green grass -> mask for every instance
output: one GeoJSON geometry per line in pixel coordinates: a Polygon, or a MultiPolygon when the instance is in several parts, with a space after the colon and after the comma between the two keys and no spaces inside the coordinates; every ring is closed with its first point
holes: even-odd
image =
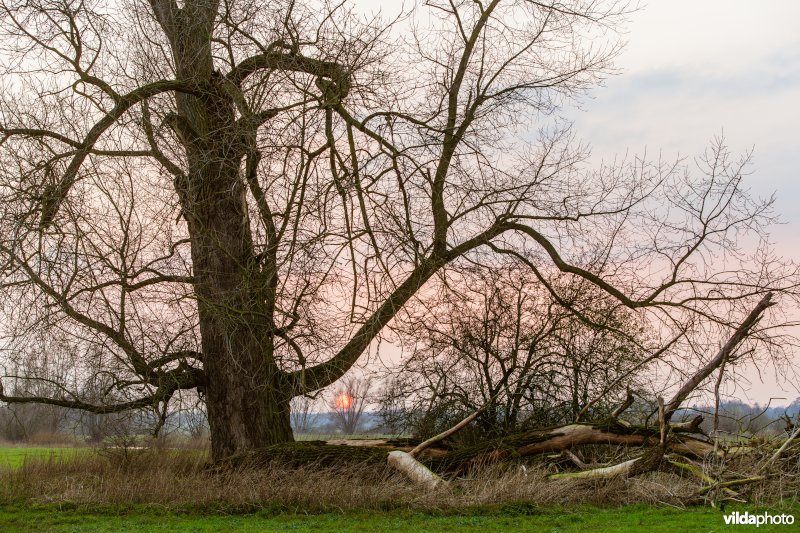
{"type": "MultiPolygon", "coordinates": [[[[469,531],[493,532],[497,531],[576,532],[599,531],[620,532],[727,531],[747,527],[725,525],[720,511],[707,507],[680,509],[664,506],[632,505],[620,507],[605,507],[577,506],[562,508],[553,506],[543,507],[524,502],[494,506],[464,508],[439,512],[423,511],[357,511],[309,514],[297,513],[297,507],[283,507],[266,503],[264,508],[251,504],[236,508],[198,503],[168,507],[159,505],[121,504],[36,503],[29,497],[12,492],[0,507],[0,531],[299,531],[390,531],[394,532],[469,531]]],[[[0,467],[16,468],[28,461],[68,459],[92,450],[87,448],[0,448],[0,467]]],[[[795,526],[760,526],[758,531],[792,531],[795,526]]],[[[795,505],[782,511],[794,515],[800,522],[800,505],[795,505]]],[[[763,509],[741,505],[726,510],[758,512],[763,509]]],[[[48,499],[35,499],[44,503],[48,499]]],[[[773,515],[781,511],[770,510],[773,515]]]]}
{"type": "MultiPolygon", "coordinates": [[[[150,507],[133,507],[125,509],[65,509],[54,506],[39,506],[32,508],[0,509],[0,530],[7,531],[284,531],[310,532],[329,531],[381,531],[412,532],[441,531],[552,531],[556,532],[599,531],[615,532],[634,531],[660,532],[695,531],[731,531],[738,526],[725,526],[721,512],[710,508],[693,508],[686,510],[640,505],[615,508],[580,507],[572,509],[541,509],[521,504],[491,508],[466,509],[460,514],[433,514],[398,512],[376,512],[304,515],[268,512],[244,515],[177,514],[164,512],[150,507]]],[[[791,531],[793,526],[760,526],[759,531],[791,531]]],[[[800,507],[788,511],[800,520],[800,507]]]]}
{"type": "Polygon", "coordinates": [[[84,448],[68,448],[46,447],[0,447],[0,468],[4,467],[19,468],[25,461],[32,460],[37,460],[45,461],[71,457],[81,453],[85,453],[90,449],[84,448]]]}

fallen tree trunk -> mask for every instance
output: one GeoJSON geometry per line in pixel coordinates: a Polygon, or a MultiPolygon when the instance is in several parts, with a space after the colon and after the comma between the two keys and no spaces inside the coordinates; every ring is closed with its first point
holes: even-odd
{"type": "MultiPolygon", "coordinates": [[[[659,442],[657,447],[638,458],[616,465],[562,475],[562,477],[578,477],[582,478],[607,477],[618,475],[633,475],[659,469],[665,464],[669,466],[670,461],[664,461],[664,456],[669,449],[677,450],[674,446],[675,435],[674,430],[684,426],[675,426],[671,424],[672,416],[695,389],[718,368],[722,367],[726,361],[731,360],[736,349],[761,319],[765,310],[775,304],[771,301],[772,293],[767,293],[752,310],[714,357],[685,381],[669,402],[665,404],[662,398],[658,396],[659,410],[659,442]]],[[[696,418],[685,426],[689,431],[698,429],[701,419],[696,418]]],[[[727,482],[723,484],[717,484],[716,488],[728,488],[733,482],[727,482]]],[[[631,394],[629,390],[628,399],[623,406],[629,404],[631,394]]],[[[775,455],[780,455],[780,449],[775,455]]],[[[712,447],[712,451],[717,451],[712,447]]]]}
{"type": "Polygon", "coordinates": [[[548,479],[590,479],[605,478],[617,476],[628,476],[638,461],[639,457],[625,462],[610,466],[597,468],[575,472],[559,473],[548,476],[548,479]]]}
{"type": "Polygon", "coordinates": [[[771,463],[775,462],[779,457],[800,434],[800,425],[797,426],[793,432],[776,452],[760,467],[759,472],[761,472],[767,469],[771,463]]]}
{"type": "MultiPolygon", "coordinates": [[[[659,429],[625,425],[613,421],[599,424],[575,424],[529,431],[483,442],[477,445],[450,451],[428,448],[415,459],[427,468],[438,474],[460,474],[473,467],[494,462],[567,450],[575,446],[591,444],[606,444],[649,448],[659,445],[659,429]]],[[[373,446],[352,446],[340,444],[330,444],[324,441],[307,441],[276,445],[258,449],[231,457],[218,465],[222,467],[265,466],[274,461],[294,466],[316,465],[326,467],[364,463],[373,464],[386,463],[390,452],[397,451],[412,452],[412,446],[398,446],[378,440],[373,446]]],[[[687,435],[675,436],[670,445],[670,449],[683,455],[700,457],[713,451],[713,444],[687,435]]]]}
{"type": "Polygon", "coordinates": [[[732,360],[733,353],[739,345],[751,332],[761,319],[765,310],[775,304],[772,300],[772,293],[767,293],[752,310],[730,337],[726,343],[710,361],[696,372],[691,378],[686,381],[665,407],[668,421],[672,415],[701,383],[726,361],[732,360]]]}
{"type": "Polygon", "coordinates": [[[494,396],[481,407],[449,429],[420,443],[407,453],[402,451],[393,451],[389,453],[387,461],[389,466],[402,473],[412,481],[424,487],[428,490],[432,490],[441,484],[446,483],[443,479],[417,460],[416,457],[432,446],[455,434],[474,420],[494,401],[494,396]]]}
{"type": "MultiPolygon", "coordinates": [[[[575,446],[594,444],[606,444],[630,447],[654,447],[659,445],[660,431],[656,428],[648,428],[624,425],[614,421],[609,423],[589,424],[574,424],[526,432],[488,441],[441,455],[420,459],[435,472],[457,474],[464,473],[472,468],[495,462],[567,450],[575,446]]],[[[701,457],[713,451],[713,443],[686,435],[675,435],[668,445],[668,449],[677,453],[693,457],[701,457]]]]}
{"type": "Polygon", "coordinates": [[[266,467],[273,463],[278,463],[293,467],[311,466],[324,468],[349,467],[360,464],[367,464],[376,466],[385,465],[390,448],[361,446],[337,445],[329,444],[324,441],[304,441],[278,444],[249,451],[245,453],[235,455],[217,463],[216,467],[221,468],[266,467]]]}

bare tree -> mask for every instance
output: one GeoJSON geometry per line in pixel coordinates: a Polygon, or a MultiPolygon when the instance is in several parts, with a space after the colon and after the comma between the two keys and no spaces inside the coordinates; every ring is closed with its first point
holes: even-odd
{"type": "Polygon", "coordinates": [[[603,394],[608,396],[603,403],[594,405],[595,417],[598,410],[611,414],[605,403],[617,404],[617,396],[628,387],[635,387],[645,359],[662,346],[658,339],[646,338],[647,324],[637,315],[588,283],[577,283],[560,289],[572,306],[580,305],[591,309],[591,315],[578,315],[557,302],[528,271],[514,261],[491,270],[465,271],[449,280],[454,290],[445,297],[436,296],[425,313],[404,324],[403,335],[411,354],[398,371],[412,377],[395,381],[394,394],[405,399],[407,412],[415,416],[422,434],[432,434],[485,405],[475,422],[485,435],[499,435],[529,427],[547,426],[572,421],[591,399],[603,394]]]}
{"type": "Polygon", "coordinates": [[[292,401],[291,418],[292,428],[296,433],[305,434],[309,433],[310,429],[319,421],[319,413],[316,404],[316,399],[305,395],[296,397],[292,401]]]}
{"type": "Polygon", "coordinates": [[[747,159],[737,164],[718,143],[693,173],[684,164],[634,159],[593,170],[584,165],[588,151],[558,117],[559,109],[611,74],[620,45],[617,33],[631,7],[623,1],[582,0],[572,3],[501,0],[427,2],[397,21],[361,18],[345,5],[313,0],[258,3],[248,0],[160,0],[114,3],[101,0],[3,1],[0,10],[3,94],[0,110],[0,256],[4,350],[21,355],[30,336],[55,331],[88,348],[71,373],[44,396],[0,390],[1,401],[43,403],[101,413],[162,407],[180,390],[197,389],[207,406],[214,459],[291,439],[290,400],[328,386],[344,376],[391,321],[436,277],[469,264],[490,265],[494,254],[510,254],[522,261],[558,302],[564,299],[553,280],[564,275],[590,282],[633,309],[649,309],[668,327],[693,315],[725,328],[747,309],[748,302],[768,290],[789,291],[796,286],[796,270],[761,248],[755,258],[738,244],[743,235],[764,241],[772,202],[751,200],[742,185],[747,159]],[[79,383],[101,373],[114,381],[105,398],[86,399],[79,383]],[[724,250],[724,266],[710,259],[724,250]]]}
{"type": "Polygon", "coordinates": [[[375,394],[376,412],[383,433],[394,435],[401,435],[413,427],[413,405],[408,401],[409,391],[412,387],[409,382],[414,376],[408,373],[402,373],[401,375],[391,376],[385,379],[375,394]]]}
{"type": "Polygon", "coordinates": [[[330,400],[329,404],[331,408],[336,428],[346,435],[356,434],[360,426],[362,417],[369,400],[372,381],[368,378],[359,378],[352,376],[347,376],[335,390],[334,395],[330,400]]]}

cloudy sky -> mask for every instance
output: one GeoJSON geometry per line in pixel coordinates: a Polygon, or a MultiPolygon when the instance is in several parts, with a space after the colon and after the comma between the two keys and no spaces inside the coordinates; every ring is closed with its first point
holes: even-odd
{"type": "MultiPolygon", "coordinates": [[[[628,45],[616,64],[623,72],[594,90],[579,109],[568,110],[567,115],[575,121],[578,134],[592,145],[597,160],[626,152],[654,154],[660,151],[667,157],[699,155],[715,135],[724,134],[732,151],[737,154],[754,148],[753,176],[750,181],[754,193],[763,196],[777,193],[776,209],[787,223],[773,231],[776,246],[785,255],[800,258],[800,171],[797,164],[800,154],[800,34],[797,27],[800,16],[800,0],[642,0],[642,8],[632,15],[626,35],[628,45]]],[[[366,13],[379,11],[388,16],[397,13],[403,4],[412,5],[414,0],[354,0],[358,9],[366,13]]]]}
{"type": "MultiPolygon", "coordinates": [[[[800,91],[800,0],[651,0],[632,15],[626,36],[628,45],[616,64],[623,72],[592,91],[580,108],[565,112],[575,122],[577,135],[592,145],[594,158],[607,160],[625,152],[655,154],[660,151],[666,158],[699,156],[713,137],[723,133],[734,155],[754,149],[753,168],[749,183],[753,193],[763,197],[776,193],[776,210],[786,223],[772,230],[773,247],[782,255],[800,260],[800,91]]],[[[777,378],[777,369],[763,369],[760,377],[755,369],[748,370],[752,384],[741,383],[735,394],[751,401],[765,402],[776,396],[786,398],[772,403],[785,403],[800,395],[799,386],[777,378]]],[[[396,13],[401,3],[396,0],[356,0],[358,7],[366,12],[380,10],[385,14],[396,13]]]]}
{"type": "MultiPolygon", "coordinates": [[[[753,173],[749,180],[754,194],[765,196],[776,193],[776,210],[786,223],[772,229],[773,244],[779,254],[800,260],[800,90],[800,32],[796,29],[800,16],[800,2],[793,0],[651,0],[641,11],[633,15],[627,36],[629,44],[617,64],[624,72],[592,92],[592,99],[585,102],[582,111],[569,112],[580,135],[592,144],[595,157],[604,159],[626,150],[656,152],[662,150],[665,156],[697,155],[712,137],[723,132],[734,153],[754,149],[753,173]]],[[[769,368],[760,373],[751,368],[747,373],[753,384],[742,383],[733,394],[764,403],[775,397],[787,398],[772,403],[783,404],[799,395],[798,386],[781,379],[780,370],[769,368]]]]}
{"type": "Polygon", "coordinates": [[[788,223],[774,231],[775,245],[785,255],[800,257],[800,173],[797,164],[800,154],[800,36],[796,24],[800,17],[800,2],[793,0],[651,0],[641,11],[633,15],[627,36],[628,46],[618,62],[624,73],[592,92],[593,99],[583,103],[584,111],[570,112],[580,135],[590,142],[598,158],[630,149],[635,152],[663,150],[664,155],[696,155],[712,137],[723,132],[735,153],[754,148],[754,173],[750,181],[754,192],[762,196],[777,192],[776,209],[788,223]]]}

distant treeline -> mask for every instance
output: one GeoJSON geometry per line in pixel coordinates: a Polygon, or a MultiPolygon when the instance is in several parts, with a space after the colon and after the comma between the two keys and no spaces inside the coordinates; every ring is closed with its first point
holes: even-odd
{"type": "MultiPolygon", "coordinates": [[[[146,436],[152,436],[159,418],[147,410],[122,414],[97,415],[53,406],[34,404],[0,405],[0,441],[19,443],[46,444],[65,442],[76,444],[115,443],[122,439],[146,436]]],[[[763,435],[779,435],[792,428],[800,416],[800,397],[787,406],[765,406],[737,401],[725,401],[720,406],[717,425],[719,434],[724,437],[763,435]]],[[[208,436],[207,419],[203,408],[194,407],[175,411],[168,416],[160,434],[202,444],[208,436]]],[[[386,425],[386,414],[380,410],[366,410],[357,422],[356,434],[420,434],[420,428],[414,427],[413,422],[406,426],[386,425]]],[[[322,409],[305,416],[302,428],[295,424],[295,432],[299,434],[333,435],[343,432],[335,412],[322,409]]],[[[708,435],[712,434],[714,426],[714,406],[696,406],[678,411],[676,419],[687,419],[699,415],[705,417],[701,427],[708,435]]],[[[636,406],[628,411],[627,416],[634,418],[636,423],[654,423],[651,405],[637,402],[636,406]]],[[[407,420],[416,420],[414,413],[407,413],[407,420]]]]}

